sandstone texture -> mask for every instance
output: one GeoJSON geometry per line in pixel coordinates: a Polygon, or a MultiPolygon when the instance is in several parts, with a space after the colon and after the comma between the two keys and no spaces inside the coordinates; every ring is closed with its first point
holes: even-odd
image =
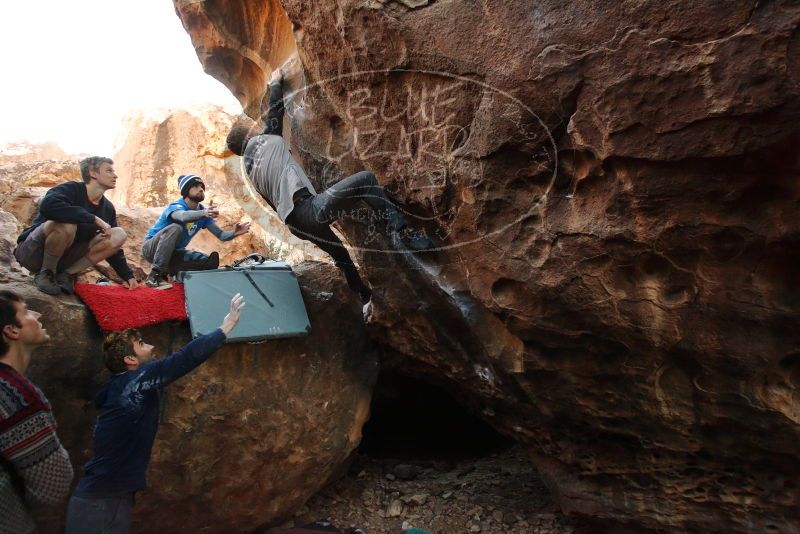
{"type": "Polygon", "coordinates": [[[204,178],[209,194],[220,204],[230,199],[225,186],[224,162],[225,136],[219,133],[229,127],[233,119],[218,107],[210,107],[194,112],[183,110],[164,110],[160,112],[136,112],[126,117],[123,122],[125,133],[114,156],[115,168],[120,178],[115,189],[109,191],[108,197],[117,205],[136,207],[162,207],[179,197],[177,177],[182,174],[195,174],[204,178]]]}
{"type": "MultiPolygon", "coordinates": [[[[171,386],[166,393],[164,418],[159,430],[148,475],[151,488],[137,496],[137,509],[133,531],[160,533],[187,532],[251,532],[288,517],[323,486],[359,443],[363,424],[368,417],[371,394],[378,368],[377,356],[368,349],[359,307],[333,265],[308,261],[296,268],[313,330],[309,337],[267,342],[259,345],[227,344],[205,364],[171,386]]],[[[0,267],[0,285],[24,295],[30,308],[41,312],[52,341],[35,352],[28,375],[44,391],[53,405],[60,435],[79,474],[90,453],[92,429],[96,415],[91,399],[108,377],[102,361],[102,335],[84,305],[74,297],[51,297],[36,290],[29,278],[13,271],[3,257],[0,267]]],[[[174,351],[189,339],[186,322],[154,326],[145,330],[145,337],[155,344],[160,354],[166,354],[171,343],[174,351]]],[[[63,509],[41,511],[39,519],[44,533],[63,532],[63,509]]],[[[3,228],[10,215],[0,212],[3,228]]]]}
{"type": "Polygon", "coordinates": [[[374,226],[346,220],[339,227],[351,244],[365,245],[356,254],[376,293],[371,335],[383,348],[385,362],[448,388],[500,431],[524,444],[564,512],[595,527],[664,531],[795,532],[800,521],[800,319],[800,223],[797,144],[800,139],[800,6],[792,1],[539,2],[504,0],[494,2],[306,0],[173,1],[207,72],[227,85],[255,119],[271,69],[291,60],[286,130],[295,154],[320,189],[362,168],[372,170],[412,219],[442,246],[437,252],[416,257],[394,253],[374,226]]]}
{"type": "Polygon", "coordinates": [[[29,163],[38,162],[46,160],[59,160],[66,159],[67,155],[56,142],[33,143],[26,141],[20,141],[0,145],[0,160],[4,163],[29,163]]]}
{"type": "Polygon", "coordinates": [[[81,181],[80,171],[77,163],[78,159],[47,159],[37,160],[24,156],[20,151],[11,156],[0,154],[0,208],[14,215],[24,227],[31,222],[36,215],[38,202],[48,189],[65,181],[81,181]]]}

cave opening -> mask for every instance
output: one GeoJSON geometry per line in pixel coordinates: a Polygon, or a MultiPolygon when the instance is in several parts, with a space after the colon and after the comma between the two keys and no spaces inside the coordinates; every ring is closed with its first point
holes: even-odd
{"type": "Polygon", "coordinates": [[[500,434],[485,422],[467,411],[445,390],[422,380],[394,371],[383,371],[379,376],[372,399],[370,420],[364,426],[360,452],[368,457],[413,460],[444,460],[455,461],[486,456],[508,450],[515,443],[500,434]]]}

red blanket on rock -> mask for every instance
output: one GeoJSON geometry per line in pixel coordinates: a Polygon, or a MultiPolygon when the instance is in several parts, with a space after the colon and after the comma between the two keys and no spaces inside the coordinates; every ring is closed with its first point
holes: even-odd
{"type": "Polygon", "coordinates": [[[123,330],[129,328],[139,328],[156,324],[170,320],[187,320],[183,284],[173,283],[173,288],[158,290],[142,285],[133,290],[129,290],[120,285],[102,285],[86,283],[76,283],[75,292],[91,310],[102,330],[108,332],[123,330]]]}

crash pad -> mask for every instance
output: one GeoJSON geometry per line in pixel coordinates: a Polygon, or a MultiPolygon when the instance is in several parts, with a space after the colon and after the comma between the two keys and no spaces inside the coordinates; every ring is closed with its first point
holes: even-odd
{"type": "Polygon", "coordinates": [[[295,273],[287,263],[278,261],[268,261],[261,264],[186,273],[184,277],[184,289],[187,313],[193,338],[206,333],[218,327],[228,312],[230,300],[237,293],[243,294],[246,304],[239,323],[227,337],[227,342],[253,342],[276,338],[304,336],[310,333],[311,327],[295,273]]]}

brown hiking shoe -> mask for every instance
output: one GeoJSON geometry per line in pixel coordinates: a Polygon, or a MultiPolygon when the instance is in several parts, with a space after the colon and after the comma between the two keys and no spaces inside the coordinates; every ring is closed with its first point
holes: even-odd
{"type": "Polygon", "coordinates": [[[34,278],[34,283],[38,289],[47,294],[54,295],[61,294],[62,290],[58,283],[56,281],[54,273],[48,269],[37,272],[34,278]]]}
{"type": "Polygon", "coordinates": [[[64,293],[69,294],[73,294],[74,292],[75,275],[71,275],[65,272],[55,274],[55,281],[59,286],[64,293]]]}

